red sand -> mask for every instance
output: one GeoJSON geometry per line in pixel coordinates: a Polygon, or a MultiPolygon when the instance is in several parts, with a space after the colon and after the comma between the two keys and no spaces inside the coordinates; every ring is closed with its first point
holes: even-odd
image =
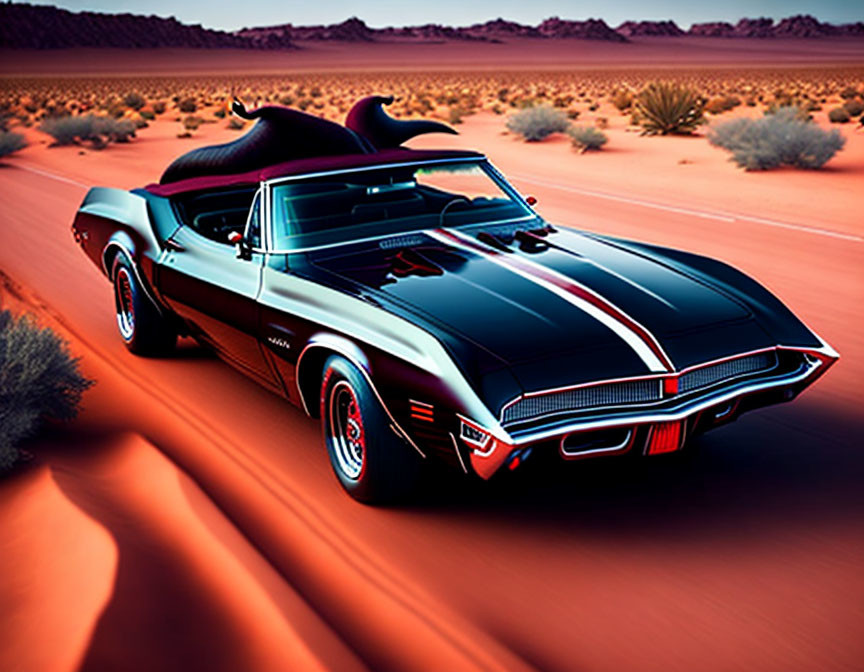
{"type": "Polygon", "coordinates": [[[41,639],[30,623],[42,611],[59,621],[77,603],[75,616],[58,625],[65,642],[54,669],[73,669],[76,659],[162,669],[210,641],[224,643],[225,665],[240,669],[288,658],[339,669],[363,663],[375,669],[409,669],[772,670],[855,669],[864,657],[862,494],[860,486],[864,348],[859,321],[864,294],[864,231],[860,222],[864,137],[844,128],[849,144],[824,173],[743,174],[701,138],[639,138],[622,130],[612,113],[609,149],[577,156],[562,139],[529,146],[501,134],[503,118],[469,117],[459,138],[427,138],[417,144],[463,144],[484,150],[520,187],[540,197],[540,209],[552,220],[696,251],[731,262],[764,282],[844,355],[833,371],[795,404],[758,413],[705,437],[694,460],[565,464],[556,474],[533,473],[474,492],[454,482],[413,509],[370,509],[347,499],[330,472],[315,422],[191,345],[169,360],[144,360],[127,354],[115,334],[109,286],[71,241],[67,226],[88,184],[133,187],[156,178],[169,159],[193,145],[237,136],[219,126],[205,126],[196,140],[177,140],[175,123],[157,122],[134,144],[79,155],[76,148],[30,147],[0,170],[0,268],[27,287],[27,297],[59,320],[98,386],[88,393],[81,427],[108,437],[95,448],[40,451],[46,467],[0,485],[0,550],[0,571],[20,592],[21,612],[2,611],[2,623],[17,623],[15,650],[0,663],[39,650],[41,639]],[[31,567],[70,545],[69,537],[39,535],[40,522],[76,530],[100,565],[81,568],[83,585],[61,592],[67,576],[49,562],[40,585],[31,567]],[[189,650],[149,629],[154,608],[189,635],[189,650]],[[129,566],[142,568],[138,584],[121,581],[129,566]],[[149,437],[116,439],[118,431],[149,437]],[[174,589],[187,591],[183,600],[170,599],[174,589]]]}

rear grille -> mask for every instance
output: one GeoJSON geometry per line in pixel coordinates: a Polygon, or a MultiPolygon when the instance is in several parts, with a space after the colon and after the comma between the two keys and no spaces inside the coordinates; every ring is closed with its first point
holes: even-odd
{"type": "Polygon", "coordinates": [[[658,401],[662,398],[662,381],[654,379],[602,384],[522,398],[504,410],[502,420],[505,424],[559,412],[576,411],[590,408],[658,401]]]}
{"type": "Polygon", "coordinates": [[[775,351],[769,351],[729,360],[697,369],[680,376],[678,388],[681,394],[712,385],[721,381],[740,376],[769,370],[777,366],[777,356],[775,351]]]}

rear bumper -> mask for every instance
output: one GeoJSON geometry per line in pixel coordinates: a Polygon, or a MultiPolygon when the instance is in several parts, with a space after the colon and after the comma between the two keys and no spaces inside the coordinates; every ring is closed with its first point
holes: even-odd
{"type": "Polygon", "coordinates": [[[472,450],[470,456],[471,466],[482,478],[489,478],[506,463],[516,460],[528,449],[544,449],[555,446],[566,460],[627,452],[638,448],[648,453],[652,432],[657,428],[669,427],[677,423],[680,430],[680,448],[689,436],[732,421],[747,411],[793,400],[805,389],[822,376],[839,357],[827,346],[823,349],[788,348],[804,355],[797,369],[753,380],[733,382],[703,394],[650,407],[636,406],[606,414],[595,414],[577,419],[558,420],[531,429],[503,431],[505,437],[496,438],[482,451],[472,450]],[[615,440],[610,438],[608,446],[593,446],[585,450],[567,451],[563,443],[570,437],[611,429],[623,430],[615,440]]]}

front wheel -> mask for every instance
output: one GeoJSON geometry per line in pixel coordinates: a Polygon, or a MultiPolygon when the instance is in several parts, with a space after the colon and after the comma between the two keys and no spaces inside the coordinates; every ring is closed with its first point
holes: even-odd
{"type": "Polygon", "coordinates": [[[169,353],[175,346],[177,338],[177,331],[167,318],[163,316],[145,293],[130,260],[121,252],[115,258],[112,270],[116,317],[119,333],[126,346],[131,352],[141,355],[161,355],[169,353]]]}
{"type": "Polygon", "coordinates": [[[414,449],[397,436],[388,417],[363,374],[352,364],[342,357],[333,355],[327,361],[324,368],[321,399],[321,415],[324,440],[334,472],[345,490],[358,501],[372,504],[397,502],[407,499],[417,484],[420,468],[420,457],[414,449]]]}

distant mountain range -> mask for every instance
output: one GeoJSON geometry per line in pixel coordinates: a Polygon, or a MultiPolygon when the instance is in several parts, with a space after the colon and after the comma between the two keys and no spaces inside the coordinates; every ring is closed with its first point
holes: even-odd
{"type": "Polygon", "coordinates": [[[84,12],[77,13],[54,7],[0,2],[0,48],[52,49],[85,47],[142,48],[174,47],[216,49],[296,49],[297,43],[317,41],[366,42],[438,42],[454,40],[500,43],[516,38],[553,39],[582,39],[624,43],[634,38],[652,37],[773,38],[807,38],[864,37],[864,23],[837,25],[821,22],[811,16],[799,15],[776,22],[771,18],[742,19],[737,23],[716,22],[695,24],[685,32],[673,21],[626,21],[613,30],[602,19],[568,20],[552,17],[535,26],[508,21],[500,18],[466,27],[455,27],[433,24],[405,27],[371,28],[357,17],[332,25],[295,26],[289,23],[274,26],[246,28],[233,32],[206,29],[199,25],[182,24],[172,17],[167,19],[154,16],[84,12]]]}

